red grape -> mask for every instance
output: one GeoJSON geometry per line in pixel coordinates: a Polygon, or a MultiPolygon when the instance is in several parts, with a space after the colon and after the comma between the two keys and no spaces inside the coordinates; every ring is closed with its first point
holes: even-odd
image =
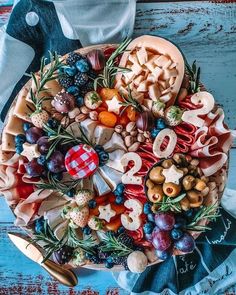
{"type": "Polygon", "coordinates": [[[26,173],[32,177],[39,177],[42,173],[44,169],[43,166],[39,165],[36,158],[33,159],[25,165],[26,171],[26,173]]]}
{"type": "Polygon", "coordinates": [[[48,139],[50,138],[46,136],[42,136],[44,137],[40,137],[37,142],[39,152],[42,154],[47,154],[47,153],[49,149],[51,144],[48,139]]]}
{"type": "Polygon", "coordinates": [[[152,243],[154,247],[158,250],[163,251],[169,248],[170,247],[172,242],[168,232],[164,231],[160,231],[153,235],[153,238],[152,243]]]}
{"type": "Polygon", "coordinates": [[[59,151],[55,151],[49,159],[47,163],[48,170],[54,173],[59,173],[65,170],[64,157],[64,155],[59,151]]]}
{"type": "Polygon", "coordinates": [[[193,251],[195,247],[195,241],[193,237],[188,233],[186,232],[180,239],[175,242],[175,247],[179,250],[185,253],[188,253],[193,251]]]}
{"type": "Polygon", "coordinates": [[[154,228],[152,233],[152,237],[157,233],[161,231],[159,227],[155,226],[155,228],[154,228]]]}
{"type": "Polygon", "coordinates": [[[43,130],[39,128],[35,127],[32,127],[28,129],[25,134],[26,136],[26,140],[28,143],[35,144],[37,142],[39,138],[43,136],[43,130]]]}
{"type": "Polygon", "coordinates": [[[168,231],[172,229],[174,227],[175,221],[174,215],[172,213],[166,212],[168,213],[159,213],[155,215],[155,222],[156,224],[161,230],[168,231]]]}

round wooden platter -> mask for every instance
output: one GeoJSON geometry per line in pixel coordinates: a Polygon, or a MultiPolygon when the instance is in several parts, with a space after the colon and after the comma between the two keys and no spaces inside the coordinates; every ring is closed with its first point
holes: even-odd
{"type": "MultiPolygon", "coordinates": [[[[97,270],[116,271],[120,271],[124,270],[123,266],[115,265],[111,270],[106,268],[103,264],[96,264],[88,263],[80,266],[78,267],[83,267],[88,269],[97,270]]],[[[76,50],[74,51],[83,55],[94,49],[100,49],[102,50],[113,47],[117,47],[117,44],[101,44],[97,45],[94,45],[82,48],[76,50]]],[[[14,115],[11,111],[14,107],[15,106],[18,95],[17,95],[12,104],[9,110],[5,120],[4,122],[4,126],[5,126],[10,118],[10,114],[14,115]]],[[[23,230],[26,230],[30,237],[32,237],[33,231],[32,232],[32,227],[28,226],[29,227],[22,227],[23,230]]],[[[208,200],[208,203],[220,202],[220,200],[223,194],[223,191],[222,194],[221,192],[216,200],[208,200]]],[[[32,79],[30,79],[23,87],[22,89],[30,89],[32,81],[32,79]]],[[[148,266],[154,265],[159,263],[163,261],[159,259],[158,259],[153,262],[149,262],[148,266]]],[[[175,255],[183,255],[186,254],[176,250],[175,249],[174,254],[175,255]]],[[[195,239],[201,234],[199,233],[192,233],[195,239]]],[[[71,264],[69,264],[65,266],[68,267],[72,267],[76,268],[79,266],[75,266],[71,264]]],[[[229,159],[226,165],[226,167],[227,175],[228,173],[228,169],[229,159]]],[[[208,221],[204,221],[199,224],[203,225],[206,225],[208,221]]],[[[67,58],[68,54],[65,54],[62,58],[63,60],[67,58]]],[[[15,206],[12,206],[11,209],[14,215],[14,210],[15,206]]],[[[49,68],[49,65],[45,66],[49,68]]],[[[4,132],[4,128],[3,127],[3,131],[2,134],[4,132]]]]}

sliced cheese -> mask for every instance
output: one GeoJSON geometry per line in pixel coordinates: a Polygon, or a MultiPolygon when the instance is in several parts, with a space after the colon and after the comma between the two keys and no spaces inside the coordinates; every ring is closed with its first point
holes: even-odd
{"type": "Polygon", "coordinates": [[[9,118],[7,123],[3,131],[13,135],[22,134],[24,134],[23,125],[23,121],[19,118],[13,115],[10,115],[9,113],[9,118]]]}
{"type": "Polygon", "coordinates": [[[125,172],[125,170],[120,160],[125,153],[125,152],[126,151],[122,150],[119,149],[114,151],[110,153],[109,154],[109,159],[107,163],[106,162],[106,166],[107,166],[123,173],[125,172]]]}
{"type": "Polygon", "coordinates": [[[94,137],[95,143],[99,145],[103,145],[110,140],[112,136],[114,133],[114,128],[107,127],[102,125],[97,125],[95,129],[94,130],[94,137]]]}
{"type": "Polygon", "coordinates": [[[107,183],[105,181],[99,173],[98,170],[93,176],[93,180],[94,188],[99,196],[109,193],[111,190],[107,183]]]}
{"type": "Polygon", "coordinates": [[[134,87],[131,92],[132,97],[136,100],[141,104],[142,104],[144,98],[144,94],[142,92],[138,92],[134,87]]]}
{"type": "Polygon", "coordinates": [[[99,168],[98,169],[99,172],[102,176],[108,185],[111,189],[113,191],[115,190],[117,185],[121,182],[121,178],[123,174],[123,173],[120,172],[106,165],[99,168]]]}
{"type": "Polygon", "coordinates": [[[155,83],[155,84],[150,85],[148,89],[149,97],[153,100],[155,101],[158,100],[161,94],[160,90],[159,89],[158,84],[155,83]]]}
{"type": "Polygon", "coordinates": [[[126,152],[126,147],[124,143],[123,139],[120,134],[118,134],[115,132],[114,132],[110,140],[106,142],[103,146],[105,150],[105,151],[110,152],[111,152],[118,149],[125,150],[126,152]]]}
{"type": "Polygon", "coordinates": [[[148,55],[146,50],[145,47],[143,47],[139,50],[138,50],[136,54],[139,62],[141,66],[142,65],[146,63],[147,61],[148,63],[148,55]]]}
{"type": "Polygon", "coordinates": [[[176,77],[178,74],[177,70],[175,68],[173,69],[166,69],[164,70],[163,79],[167,80],[171,78],[172,77],[176,77]]]}
{"type": "Polygon", "coordinates": [[[125,72],[127,73],[123,74],[124,78],[126,84],[129,84],[135,76],[135,73],[132,71],[128,71],[130,72],[125,72]]]}
{"type": "Polygon", "coordinates": [[[27,101],[26,102],[26,97],[27,93],[24,88],[19,93],[17,98],[16,100],[16,104],[14,110],[15,115],[20,118],[26,121],[31,122],[30,116],[29,115],[33,112],[31,111],[36,109],[35,108],[33,104],[27,101]]]}
{"type": "Polygon", "coordinates": [[[151,72],[154,71],[154,70],[156,66],[154,63],[154,62],[157,58],[157,57],[155,54],[152,58],[151,57],[147,63],[145,63],[145,65],[151,72]]]}
{"type": "Polygon", "coordinates": [[[9,134],[4,131],[2,134],[2,150],[5,151],[15,151],[15,145],[14,136],[10,134],[9,134]]]}
{"type": "Polygon", "coordinates": [[[160,56],[154,60],[154,63],[159,67],[163,67],[167,64],[168,64],[170,59],[166,56],[164,55],[162,55],[160,56]]]}
{"type": "Polygon", "coordinates": [[[134,79],[133,83],[137,86],[144,80],[144,76],[143,75],[139,75],[134,79]]]}
{"type": "Polygon", "coordinates": [[[67,231],[69,223],[69,220],[64,220],[64,221],[56,226],[53,230],[53,232],[55,236],[58,240],[61,240],[64,236],[66,231],[67,231]]]}
{"type": "Polygon", "coordinates": [[[138,92],[146,92],[148,89],[148,81],[146,80],[144,81],[142,81],[139,85],[137,89],[138,92]]]}
{"type": "Polygon", "coordinates": [[[136,63],[134,63],[131,68],[132,72],[136,75],[142,74],[141,73],[143,69],[142,66],[140,66],[138,62],[136,63]]]}
{"type": "Polygon", "coordinates": [[[162,69],[158,67],[154,67],[156,68],[152,71],[152,75],[155,77],[156,81],[160,78],[159,77],[163,74],[163,69],[162,69]]]}
{"type": "Polygon", "coordinates": [[[153,101],[152,99],[144,99],[143,105],[149,110],[151,110],[152,109],[153,101]]]}

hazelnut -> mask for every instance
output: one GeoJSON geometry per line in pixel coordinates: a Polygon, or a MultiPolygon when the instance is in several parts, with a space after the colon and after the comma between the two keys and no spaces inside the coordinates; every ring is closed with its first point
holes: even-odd
{"type": "Polygon", "coordinates": [[[129,135],[125,137],[124,141],[126,146],[129,147],[134,143],[134,138],[131,136],[129,135]]]}
{"type": "Polygon", "coordinates": [[[170,168],[173,164],[174,163],[172,159],[166,159],[168,160],[164,160],[162,163],[162,167],[166,169],[170,168]]]}
{"type": "Polygon", "coordinates": [[[190,174],[194,175],[196,177],[198,174],[197,167],[195,166],[189,165],[188,169],[190,174]]]}
{"type": "Polygon", "coordinates": [[[137,151],[140,145],[140,142],[135,142],[129,147],[128,148],[129,153],[130,152],[134,152],[137,151]]]}
{"type": "Polygon", "coordinates": [[[190,163],[192,159],[193,158],[189,155],[186,155],[186,159],[188,163],[189,162],[190,163]]]}
{"type": "Polygon", "coordinates": [[[194,177],[191,175],[186,175],[183,179],[182,183],[184,188],[186,191],[191,190],[194,186],[196,182],[194,177]]]}
{"type": "Polygon", "coordinates": [[[138,132],[137,130],[134,130],[130,132],[130,135],[133,136],[137,136],[138,132]]]}
{"type": "Polygon", "coordinates": [[[80,114],[76,116],[75,119],[76,122],[80,122],[84,121],[87,117],[88,116],[84,114],[80,114]]]}
{"type": "Polygon", "coordinates": [[[129,122],[126,126],[126,131],[129,133],[134,130],[136,129],[136,123],[134,122],[129,122]]]}
{"type": "Polygon", "coordinates": [[[143,133],[145,138],[149,139],[151,136],[150,137],[150,132],[148,131],[144,131],[144,133],[143,133]]]}
{"type": "Polygon", "coordinates": [[[137,140],[142,143],[143,142],[145,141],[145,138],[143,134],[138,134],[137,136],[137,140]]]}
{"type": "Polygon", "coordinates": [[[209,187],[204,187],[206,188],[201,191],[201,195],[204,197],[207,196],[210,190],[209,187]]]}
{"type": "Polygon", "coordinates": [[[79,113],[80,115],[80,109],[78,108],[74,108],[73,110],[68,113],[68,115],[70,119],[74,119],[79,113]]]}
{"type": "Polygon", "coordinates": [[[162,185],[156,185],[153,187],[148,189],[147,195],[149,200],[154,203],[159,202],[163,199],[164,194],[163,192],[162,185]]]}
{"type": "Polygon", "coordinates": [[[186,211],[190,209],[190,202],[189,201],[186,197],[181,200],[180,201],[180,205],[183,210],[186,211]]]}
{"type": "Polygon", "coordinates": [[[163,190],[166,196],[170,197],[174,197],[178,196],[181,190],[181,186],[170,182],[168,183],[164,183],[163,186],[163,190]]]}
{"type": "Polygon", "coordinates": [[[157,184],[162,184],[165,180],[165,178],[163,174],[162,175],[163,169],[163,167],[159,166],[152,168],[149,174],[149,179],[150,177],[151,181],[157,184]]]}
{"type": "Polygon", "coordinates": [[[89,114],[91,110],[89,110],[86,106],[82,106],[80,109],[83,114],[89,114]]]}
{"type": "Polygon", "coordinates": [[[70,119],[66,116],[64,117],[63,117],[61,121],[61,125],[65,128],[69,126],[70,122],[70,119]]]}
{"type": "Polygon", "coordinates": [[[210,182],[209,181],[209,177],[203,176],[201,176],[201,180],[202,180],[206,183],[210,182]]]}
{"type": "Polygon", "coordinates": [[[94,121],[97,121],[98,117],[98,115],[97,111],[91,111],[89,114],[89,118],[94,121]]]}
{"type": "Polygon", "coordinates": [[[121,125],[116,125],[115,128],[115,132],[120,133],[123,131],[123,126],[121,125]]]}
{"type": "Polygon", "coordinates": [[[199,191],[201,191],[206,188],[206,183],[202,180],[197,178],[196,180],[196,184],[194,188],[199,191]]]}
{"type": "Polygon", "coordinates": [[[191,190],[187,192],[187,197],[190,203],[190,207],[193,208],[200,207],[202,205],[203,201],[203,197],[200,192],[194,191],[196,190],[191,190]]]}
{"type": "Polygon", "coordinates": [[[125,130],[124,129],[121,133],[121,134],[123,138],[129,135],[129,133],[125,130]]]}

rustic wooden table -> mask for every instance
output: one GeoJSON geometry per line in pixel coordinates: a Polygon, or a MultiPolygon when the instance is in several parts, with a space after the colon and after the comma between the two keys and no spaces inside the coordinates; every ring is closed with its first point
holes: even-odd
{"type": "MultiPolygon", "coordinates": [[[[152,1],[144,1],[137,4],[137,10],[134,35],[151,34],[162,36],[170,39],[181,47],[184,53],[190,61],[197,60],[202,69],[202,80],[206,86],[215,96],[218,102],[223,105],[226,115],[226,119],[231,129],[236,127],[236,20],[236,3],[232,1],[197,1],[171,2],[167,3],[152,1]]],[[[13,224],[14,217],[2,198],[0,201],[0,295],[39,295],[48,294],[63,295],[67,294],[74,295],[79,294],[87,295],[108,294],[113,295],[117,294],[124,295],[128,293],[118,287],[109,272],[100,272],[85,270],[78,270],[79,284],[75,289],[63,287],[50,277],[38,266],[21,254],[9,240],[7,236],[7,231],[17,231],[13,224]]],[[[232,149],[228,185],[229,188],[236,189],[236,182],[234,174],[236,167],[236,149],[232,149]]],[[[0,6],[4,3],[9,3],[12,1],[0,1],[0,6]]],[[[3,11],[7,12],[9,9],[5,6],[3,11]]],[[[6,17],[0,15],[0,20],[6,17]]]]}

